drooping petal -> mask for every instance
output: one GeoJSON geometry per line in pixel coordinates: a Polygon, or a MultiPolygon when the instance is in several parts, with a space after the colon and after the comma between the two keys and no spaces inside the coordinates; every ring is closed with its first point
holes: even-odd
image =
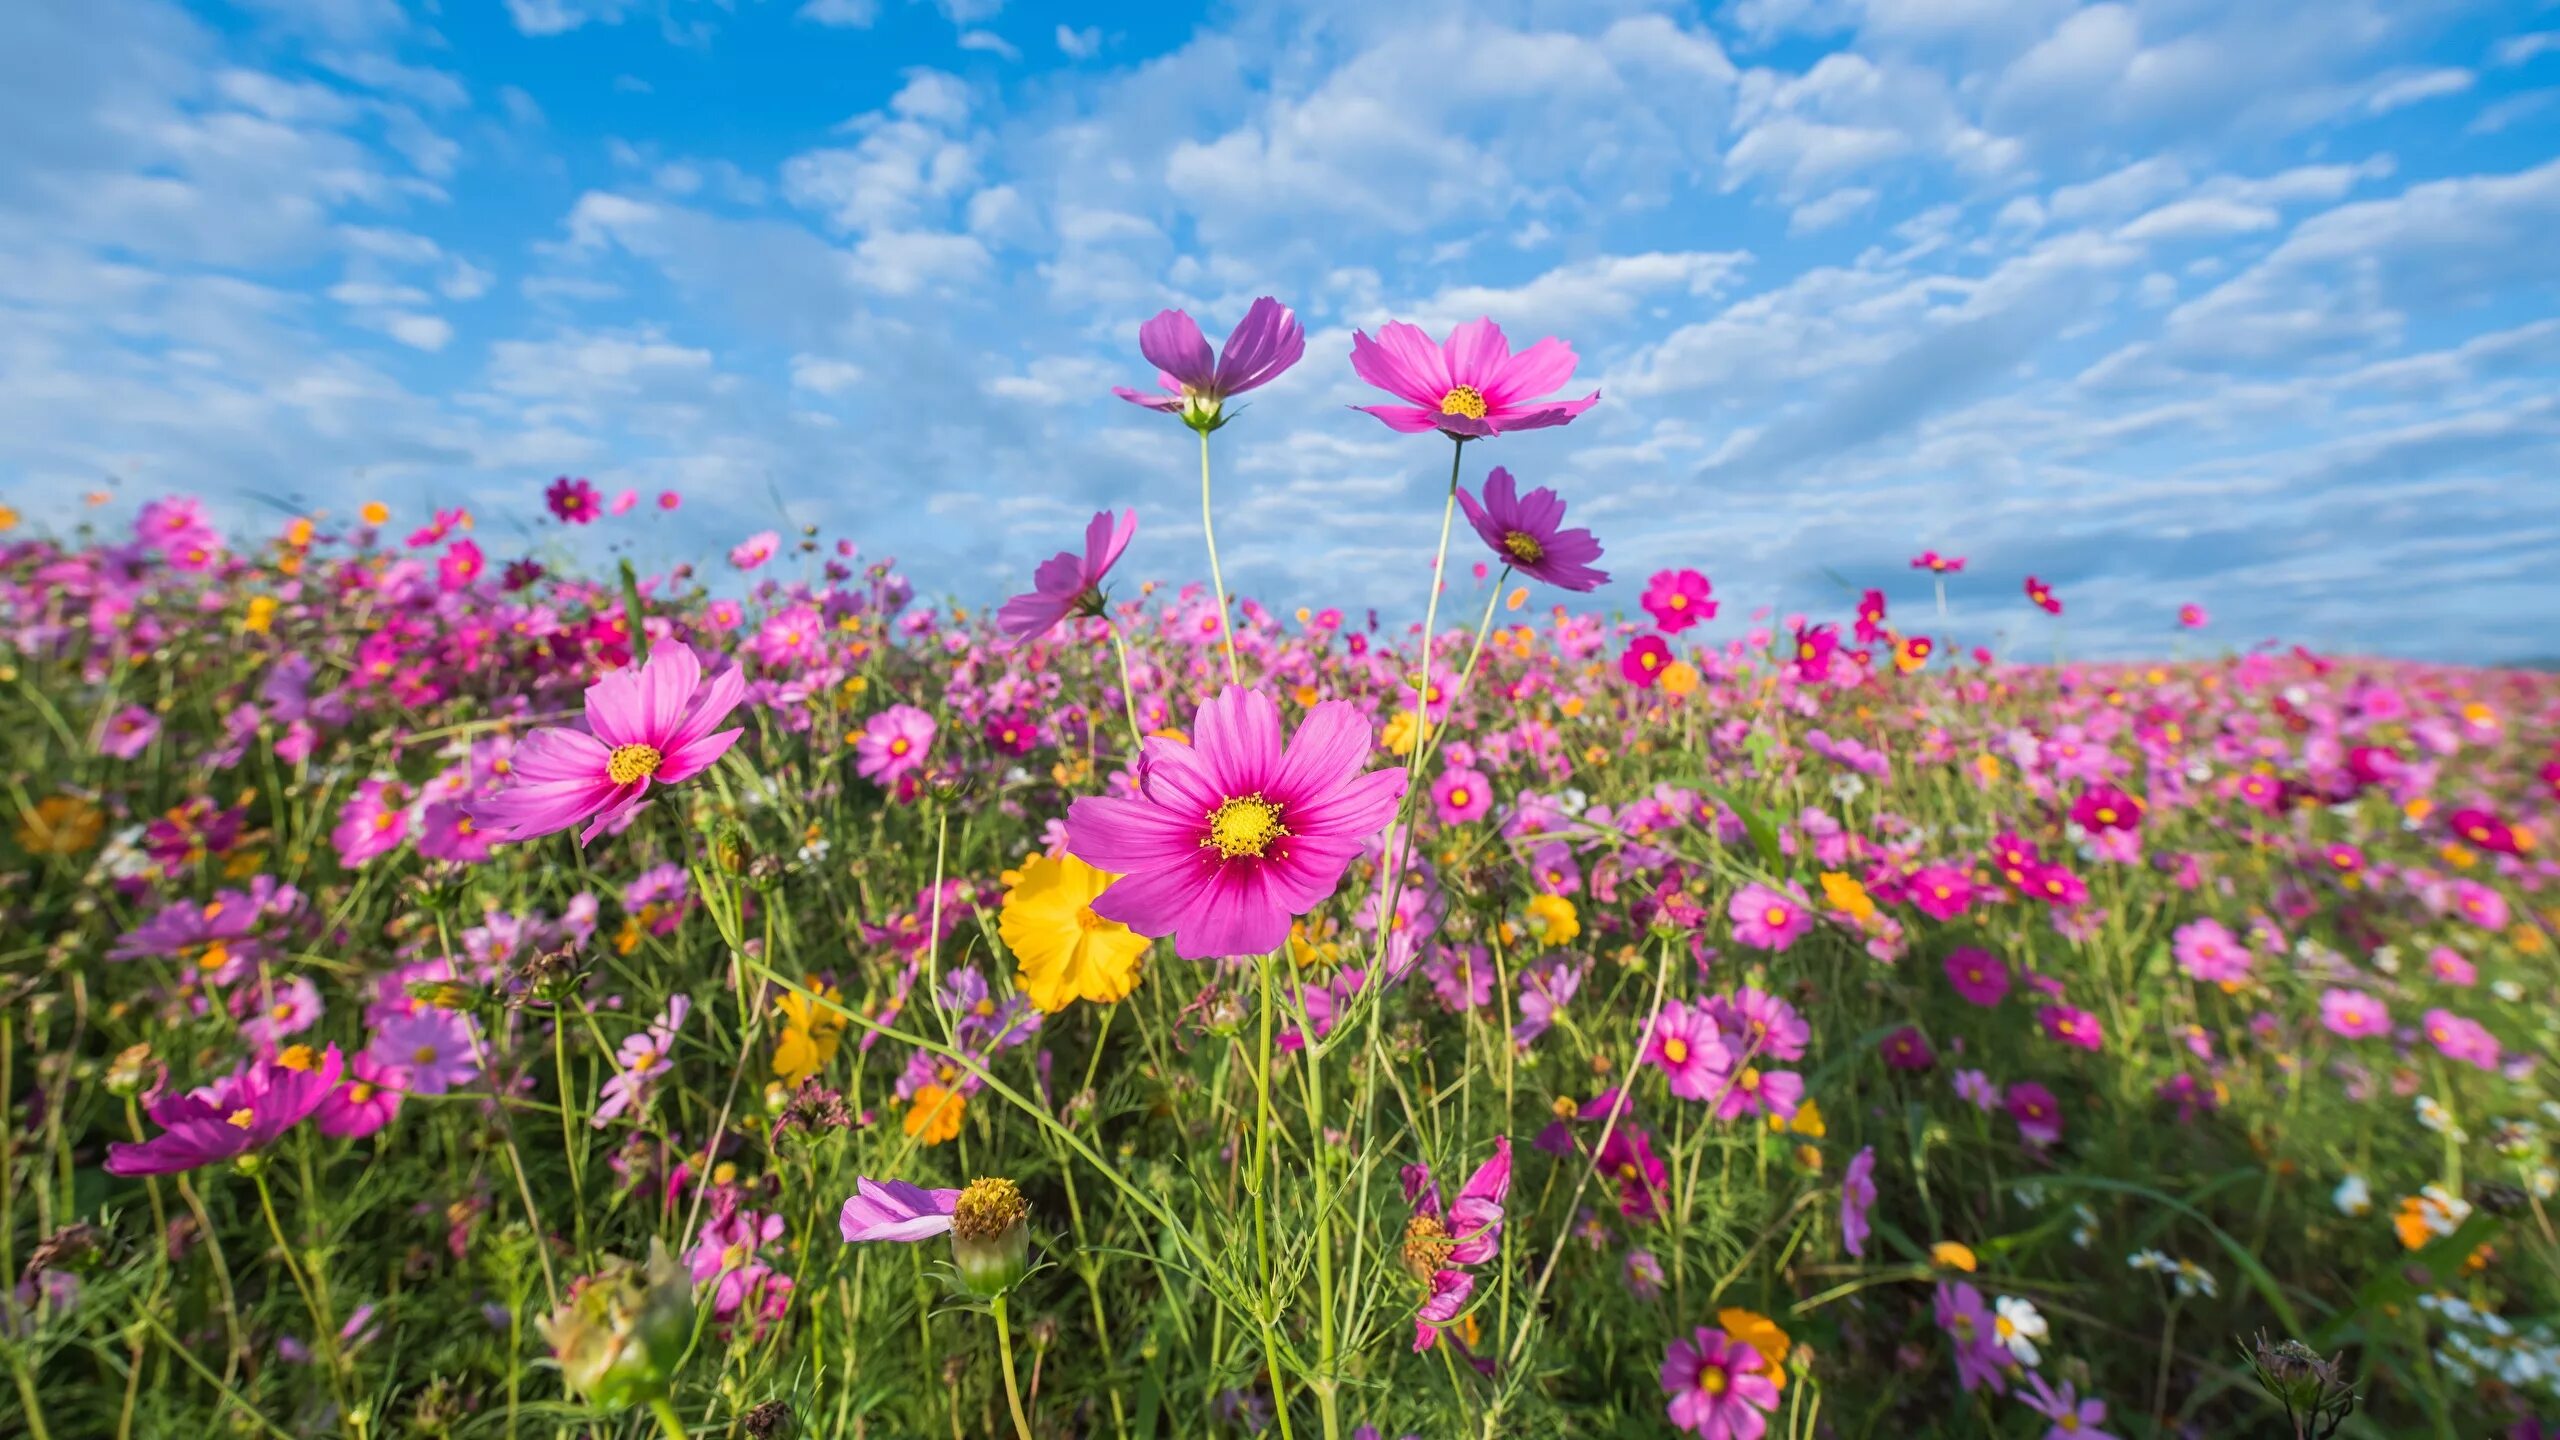
{"type": "Polygon", "coordinates": [[[1411,407],[1379,405],[1375,406],[1354,406],[1350,408],[1373,415],[1399,433],[1422,433],[1440,428],[1441,417],[1436,410],[1411,407]]]}
{"type": "Polygon", "coordinates": [[[1122,386],[1114,386],[1112,393],[1125,400],[1152,410],[1171,413],[1182,408],[1183,400],[1180,395],[1151,395],[1122,386]]]}
{"type": "Polygon", "coordinates": [[[840,1212],[840,1232],[847,1243],[878,1241],[917,1242],[949,1231],[960,1192],[956,1189],[927,1189],[904,1181],[883,1181],[859,1177],[855,1194],[847,1199],[840,1212]]]}
{"type": "Polygon", "coordinates": [[[1489,414],[1487,423],[1495,425],[1500,433],[1547,428],[1565,424],[1597,403],[1601,394],[1597,391],[1579,400],[1550,403],[1534,410],[1515,412],[1494,411],[1489,414]]]}
{"type": "Polygon", "coordinates": [[[1065,617],[1070,607],[1068,600],[1057,595],[1035,591],[1015,596],[1000,606],[997,617],[998,628],[1016,643],[1025,642],[1046,633],[1065,617]]]}

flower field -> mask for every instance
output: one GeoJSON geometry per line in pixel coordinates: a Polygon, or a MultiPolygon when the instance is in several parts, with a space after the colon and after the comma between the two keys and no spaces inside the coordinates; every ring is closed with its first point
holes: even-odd
{"type": "Polygon", "coordinates": [[[999,607],[929,603],[847,536],[767,532],[666,574],[594,568],[592,540],[684,506],[564,478],[524,494],[547,537],[499,554],[468,514],[379,503],[247,529],[173,495],[69,537],[0,533],[4,967],[0,1435],[1404,1437],[2545,1435],[2560,1406],[2552,864],[2560,690],[2551,677],[2263,649],[2167,663],[2026,663],[1976,647],[1947,609],[2049,625],[2068,587],[1922,552],[1911,576],[1852,576],[1835,615],[1735,614],[1696,568],[1622,579],[1552,487],[1504,468],[1502,435],[1579,416],[1568,346],[1391,325],[1349,357],[1422,469],[1450,466],[1442,587],[1405,616],[1268,609],[1208,578],[1152,583],[1121,564],[1137,525],[1179,527],[1239,396],[1305,359],[1295,316],[1260,301],[1219,351],[1178,311],[1144,327],[1166,477],[1093,523],[999,607]]]}

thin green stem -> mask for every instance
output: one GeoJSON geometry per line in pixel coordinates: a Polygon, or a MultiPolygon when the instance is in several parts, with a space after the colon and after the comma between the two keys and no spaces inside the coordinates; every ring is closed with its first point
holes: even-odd
{"type": "Polygon", "coordinates": [[[1021,1399],[1011,1341],[1006,1297],[998,1294],[991,1302],[991,1310],[996,1326],[1001,1369],[1011,1416],[1018,1440],[1031,1440],[1032,1431],[1021,1399]]]}
{"type": "Polygon", "coordinates": [[[1221,635],[1230,683],[1241,686],[1240,668],[1234,643],[1231,622],[1211,517],[1211,476],[1209,430],[1201,427],[1198,431],[1201,462],[1201,492],[1203,527],[1221,630],[1221,635]]]}

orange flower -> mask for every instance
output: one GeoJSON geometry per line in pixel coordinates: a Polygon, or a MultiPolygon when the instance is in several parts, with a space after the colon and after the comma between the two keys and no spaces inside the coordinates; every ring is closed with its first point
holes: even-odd
{"type": "Polygon", "coordinates": [[[957,1138],[966,1107],[966,1096],[937,1085],[924,1085],[916,1091],[902,1126],[904,1133],[928,1148],[957,1138]]]}

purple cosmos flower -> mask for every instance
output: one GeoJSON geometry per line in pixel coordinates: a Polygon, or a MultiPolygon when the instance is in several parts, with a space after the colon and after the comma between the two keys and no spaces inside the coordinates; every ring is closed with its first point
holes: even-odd
{"type": "Polygon", "coordinates": [[[563,522],[583,525],[592,523],[599,511],[598,493],[590,481],[583,477],[560,476],[545,490],[545,499],[552,513],[563,522]]]}
{"type": "Polygon", "coordinates": [[[1935,1292],[1934,1310],[1936,1321],[1951,1343],[1961,1388],[1968,1393],[1987,1385],[1996,1394],[2006,1393],[2006,1370],[2011,1356],[1997,1338],[1997,1325],[1980,1292],[1968,1283],[1939,1284],[1935,1292]]]}
{"type": "Polygon", "coordinates": [[[677,1034],[693,1003],[686,994],[670,996],[662,1013],[648,1029],[625,1037],[618,1048],[615,1074],[606,1081],[590,1126],[601,1131],[612,1120],[635,1109],[645,1110],[654,1082],[672,1069],[671,1051],[677,1034]]]}
{"type": "Polygon", "coordinates": [[[1430,1350],[1437,1342],[1440,1327],[1459,1317],[1472,1293],[1475,1277],[1466,1269],[1493,1259],[1499,1252],[1505,1202],[1511,1177],[1511,1149],[1508,1137],[1496,1137],[1493,1156],[1480,1165],[1444,1211],[1440,1192],[1427,1164],[1405,1166],[1400,1177],[1413,1213],[1406,1230],[1401,1256],[1409,1273],[1429,1290],[1417,1313],[1413,1350],[1430,1350]]]}
{"type": "Polygon", "coordinates": [[[1062,550],[1035,569],[1032,591],[1012,597],[997,612],[998,629],[1017,642],[1026,642],[1047,632],[1071,613],[1101,613],[1100,584],[1132,540],[1137,523],[1133,508],[1116,523],[1108,511],[1097,512],[1088,523],[1083,557],[1062,550]]]}
{"type": "Polygon", "coordinates": [[[1080,797],[1068,811],[1069,847],[1084,862],[1122,876],[1093,901],[1093,912],[1152,937],[1172,936],[1181,958],[1200,959],[1268,953],[1287,941],[1291,920],[1329,899],[1364,843],[1391,819],[1408,780],[1402,766],[1361,773],[1373,742],[1370,724],[1348,701],[1316,704],[1284,746],[1278,705],[1263,691],[1230,687],[1196,710],[1192,745],[1153,736],[1143,742],[1136,795],[1080,797]]]}
{"type": "Polygon", "coordinates": [[[840,1213],[840,1232],[847,1243],[886,1241],[914,1243],[950,1232],[960,1189],[928,1189],[903,1181],[884,1181],[858,1177],[855,1194],[844,1203],[840,1213]]]}
{"type": "Polygon", "coordinates": [[[1588,529],[1562,529],[1567,504],[1550,488],[1541,487],[1519,496],[1513,476],[1497,465],[1486,478],[1482,503],[1462,485],[1456,497],[1470,524],[1506,566],[1562,589],[1587,593],[1608,582],[1610,577],[1590,565],[1602,555],[1601,547],[1588,529]]]}
{"type": "Polygon", "coordinates": [[[481,1072],[469,1017],[429,1005],[411,1013],[385,1018],[366,1053],[380,1066],[402,1072],[404,1090],[421,1095],[439,1095],[469,1082],[481,1072]]]}
{"type": "Polygon", "coordinates": [[[1598,402],[1599,391],[1578,401],[1541,399],[1571,379],[1577,360],[1570,346],[1550,336],[1514,356],[1501,329],[1487,317],[1458,325],[1445,343],[1435,343],[1419,326],[1389,321],[1374,342],[1364,332],[1355,332],[1351,360],[1355,372],[1367,382],[1410,403],[1359,407],[1401,433],[1419,433],[1436,429],[1460,440],[1565,424],[1598,402]]]}
{"type": "Polygon", "coordinates": [[[263,1150],[321,1107],[342,1078],[343,1060],[335,1045],[315,1058],[299,1046],[276,1058],[254,1062],[236,1074],[183,1095],[167,1096],[149,1105],[148,1114],[164,1132],[144,1143],[110,1143],[105,1168],[118,1176],[172,1174],[226,1161],[263,1150]]]}
{"type": "Polygon", "coordinates": [[[2387,1005],[2363,992],[2344,988],[2331,988],[2322,995],[2321,1005],[2323,1025],[2330,1031],[2343,1038],[2365,1038],[2390,1033],[2391,1021],[2387,1005]]]}
{"type": "Polygon", "coordinates": [[[1196,430],[1215,430],[1232,417],[1223,412],[1224,401],[1274,380],[1303,357],[1304,332],[1291,309],[1268,295],[1255,300],[1213,361],[1205,335],[1185,311],[1165,309],[1140,327],[1139,343],[1143,356],[1157,367],[1161,397],[1114,386],[1116,396],[1147,408],[1176,415],[1196,430]]]}
{"type": "Polygon", "coordinates": [[[508,788],[466,807],[476,825],[500,842],[529,840],[589,822],[578,838],[582,846],[609,826],[626,821],[644,802],[653,785],[673,784],[701,773],[728,751],[744,729],[712,730],[744,698],[744,678],[734,665],[706,682],[694,651],[681,642],[661,642],[644,665],[620,667],[585,689],[585,730],[545,726],[526,737],[513,754],[508,788]]]}
{"type": "Polygon", "coordinates": [[[1714,1098],[1730,1076],[1734,1061],[1715,1018],[1707,1009],[1675,1000],[1665,1003],[1654,1021],[1653,1038],[1643,1058],[1664,1071],[1672,1094],[1684,1099],[1702,1101],[1714,1098]]]}
{"type": "Polygon", "coordinates": [[[1870,1231],[1868,1216],[1879,1195],[1873,1181],[1876,1154],[1872,1145],[1861,1149],[1848,1165],[1843,1177],[1839,1216],[1844,1248],[1852,1258],[1863,1258],[1870,1231]]]}
{"type": "Polygon", "coordinates": [[[1973,1005],[1987,1007],[1997,1006],[2009,991],[2011,976],[2005,963],[1989,952],[1977,947],[1965,946],[1950,952],[1944,962],[1947,977],[1961,998],[1973,1005]]]}
{"type": "Polygon", "coordinates": [[[1666,1413],[1676,1428],[1697,1434],[1703,1440],[1760,1440],[1766,1429],[1766,1415],[1776,1407],[1779,1391],[1760,1352],[1723,1331],[1701,1327],[1694,1330],[1692,1341],[1670,1341],[1660,1372],[1660,1384],[1670,1397],[1666,1413]]]}
{"type": "Polygon", "coordinates": [[[2114,1436],[2100,1428],[2107,1419],[2108,1408],[2104,1400],[2093,1397],[2083,1400],[2078,1397],[2074,1386],[2066,1380],[2056,1389],[2039,1374],[2029,1371],[2025,1379],[2025,1390],[2020,1397],[2020,1402],[2052,1423],[2040,1440],[2115,1440],[2114,1436]]]}
{"type": "Polygon", "coordinates": [[[857,773],[887,788],[922,767],[937,734],[937,724],[930,715],[914,706],[896,705],[871,717],[856,745],[857,773]]]}

